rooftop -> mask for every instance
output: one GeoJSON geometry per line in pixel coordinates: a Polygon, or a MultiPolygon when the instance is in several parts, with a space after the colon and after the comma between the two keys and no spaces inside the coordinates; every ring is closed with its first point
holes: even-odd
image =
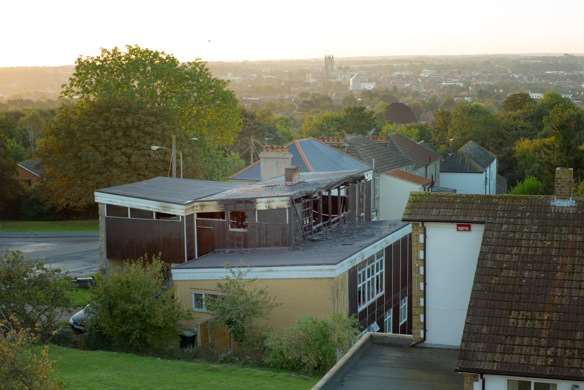
{"type": "Polygon", "coordinates": [[[219,193],[199,199],[205,201],[250,199],[276,197],[301,196],[332,187],[345,181],[360,177],[370,168],[366,167],[362,170],[322,172],[303,172],[299,174],[297,182],[291,185],[287,185],[283,176],[256,183],[235,187],[219,193]]]}
{"type": "Polygon", "coordinates": [[[238,187],[239,184],[228,183],[215,181],[184,179],[165,177],[157,177],[147,180],[100,189],[95,192],[116,195],[162,202],[183,205],[191,203],[214,194],[238,187]]]}
{"type": "Polygon", "coordinates": [[[485,227],[459,357],[458,370],[469,372],[579,380],[584,379],[584,276],[584,199],[576,199],[575,206],[559,206],[552,204],[552,196],[464,195],[417,193],[411,195],[404,214],[404,220],[412,221],[459,222],[485,223],[485,227]]]}
{"type": "Polygon", "coordinates": [[[444,160],[441,165],[441,172],[462,173],[482,173],[497,157],[474,141],[468,141],[468,142],[451,155],[444,160]]]}
{"type": "Polygon", "coordinates": [[[174,265],[173,268],[223,268],[227,265],[249,267],[294,266],[319,265],[335,265],[339,263],[393,233],[407,226],[403,221],[376,221],[365,225],[338,225],[330,230],[323,232],[312,239],[306,240],[293,247],[284,247],[241,249],[218,250],[186,263],[174,265]]]}
{"type": "Polygon", "coordinates": [[[409,173],[400,169],[392,169],[394,170],[387,171],[386,174],[387,175],[416,184],[423,186],[427,186],[432,184],[432,180],[430,179],[409,173]]]}
{"type": "Polygon", "coordinates": [[[43,171],[41,161],[37,159],[28,159],[30,160],[25,160],[17,163],[17,165],[26,170],[30,172],[34,175],[39,177],[43,176],[43,171]]]}
{"type": "MultiPolygon", "coordinates": [[[[296,140],[287,145],[287,150],[292,156],[292,165],[298,168],[300,172],[320,172],[358,170],[365,170],[370,169],[368,165],[335,148],[325,144],[312,138],[296,140]]],[[[261,181],[260,161],[257,161],[230,177],[233,180],[256,181],[261,181]]]]}

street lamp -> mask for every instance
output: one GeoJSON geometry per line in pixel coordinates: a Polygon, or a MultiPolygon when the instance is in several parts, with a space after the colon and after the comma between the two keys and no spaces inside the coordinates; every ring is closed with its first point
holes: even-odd
{"type": "MultiPolygon", "coordinates": [[[[172,135],[171,158],[172,177],[176,179],[176,158],[177,154],[176,145],[176,136],[172,135]]],[[[180,162],[180,178],[183,179],[183,158],[182,151],[178,151],[179,158],[180,162]]],[[[153,145],[149,148],[153,151],[164,150],[168,150],[168,148],[163,146],[153,145]]],[[[198,141],[198,137],[193,137],[189,140],[194,141],[198,141]]]]}

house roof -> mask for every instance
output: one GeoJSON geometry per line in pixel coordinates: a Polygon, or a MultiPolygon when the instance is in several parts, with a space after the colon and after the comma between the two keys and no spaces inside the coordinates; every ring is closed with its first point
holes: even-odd
{"type": "Polygon", "coordinates": [[[171,178],[169,177],[156,177],[148,180],[100,189],[95,192],[99,193],[117,195],[182,205],[191,203],[205,197],[224,191],[238,187],[240,184],[201,180],[171,178]]]}
{"type": "Polygon", "coordinates": [[[406,181],[423,186],[427,186],[432,184],[432,180],[430,179],[415,175],[400,169],[395,169],[385,172],[385,174],[406,181]]]}
{"type": "Polygon", "coordinates": [[[300,172],[296,183],[292,185],[287,185],[283,176],[256,183],[239,186],[199,199],[202,201],[249,199],[275,197],[300,196],[328,188],[346,181],[363,176],[363,173],[370,169],[367,167],[363,170],[324,172],[300,172]]]}
{"type": "Polygon", "coordinates": [[[413,193],[404,212],[404,220],[414,221],[461,222],[485,223],[485,227],[459,355],[458,371],[575,380],[584,380],[584,374],[584,265],[584,199],[577,199],[575,206],[563,207],[552,203],[553,197],[543,196],[498,196],[413,193]]]}
{"type": "MultiPolygon", "coordinates": [[[[292,156],[292,165],[299,168],[299,172],[323,172],[334,171],[363,170],[370,169],[368,165],[335,148],[325,144],[313,138],[308,138],[294,141],[287,146],[288,151],[292,156]]],[[[261,181],[261,172],[259,160],[230,177],[232,180],[261,181]]]]}
{"type": "Polygon", "coordinates": [[[43,171],[41,161],[37,159],[28,159],[30,160],[25,160],[17,163],[18,166],[22,168],[36,176],[41,177],[43,176],[43,171]]]}
{"type": "Polygon", "coordinates": [[[328,231],[316,236],[312,239],[303,241],[292,247],[282,247],[260,248],[216,250],[197,259],[185,263],[172,265],[175,269],[196,269],[223,268],[227,265],[241,267],[308,266],[335,265],[408,225],[401,221],[375,221],[367,224],[359,225],[341,224],[328,231]]]}
{"type": "Polygon", "coordinates": [[[374,140],[364,136],[352,135],[347,136],[345,140],[347,147],[347,152],[357,158],[370,164],[375,160],[375,171],[382,173],[397,168],[401,168],[409,166],[416,168],[424,166],[433,161],[437,160],[441,157],[427,145],[419,144],[405,137],[398,134],[392,134],[385,140],[374,140]]]}
{"type": "Polygon", "coordinates": [[[451,155],[446,158],[441,164],[441,172],[460,173],[482,173],[497,157],[474,141],[468,141],[468,142],[451,155]]]}

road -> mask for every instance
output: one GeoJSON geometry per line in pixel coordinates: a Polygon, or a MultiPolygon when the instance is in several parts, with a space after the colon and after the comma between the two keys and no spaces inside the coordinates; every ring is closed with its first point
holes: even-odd
{"type": "Polygon", "coordinates": [[[72,276],[83,276],[93,274],[98,270],[99,264],[99,247],[98,235],[93,233],[0,233],[0,253],[9,250],[18,250],[24,253],[27,258],[34,259],[39,259],[53,267],[58,267],[67,272],[72,276]]]}

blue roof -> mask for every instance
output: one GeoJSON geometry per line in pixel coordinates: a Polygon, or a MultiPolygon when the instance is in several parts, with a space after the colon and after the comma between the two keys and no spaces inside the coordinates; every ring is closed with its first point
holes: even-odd
{"type": "MultiPolygon", "coordinates": [[[[365,170],[370,168],[368,165],[333,147],[325,144],[313,138],[297,140],[289,144],[287,148],[292,157],[292,165],[299,168],[299,172],[319,172],[340,171],[365,170]]],[[[261,176],[259,160],[231,177],[232,180],[261,181],[261,176]]]]}

